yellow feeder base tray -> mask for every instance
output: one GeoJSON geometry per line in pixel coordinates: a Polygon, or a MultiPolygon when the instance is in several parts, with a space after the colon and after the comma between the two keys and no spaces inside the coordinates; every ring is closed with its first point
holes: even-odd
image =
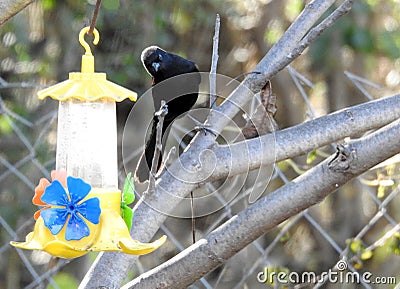
{"type": "Polygon", "coordinates": [[[34,227],[34,231],[28,234],[25,242],[10,242],[10,244],[18,248],[32,250],[42,250],[54,256],[64,258],[74,258],[79,257],[91,251],[106,251],[121,252],[136,255],[142,255],[147,254],[157,249],[166,242],[166,236],[163,236],[159,239],[151,243],[141,243],[140,241],[132,239],[125,223],[120,214],[121,192],[107,192],[102,189],[93,188],[85,199],[96,197],[100,200],[101,211],[99,224],[97,225],[87,222],[90,229],[90,235],[79,240],[66,241],[65,237],[66,224],[63,228],[57,235],[53,235],[50,231],[44,224],[42,217],[39,217],[34,227]]]}

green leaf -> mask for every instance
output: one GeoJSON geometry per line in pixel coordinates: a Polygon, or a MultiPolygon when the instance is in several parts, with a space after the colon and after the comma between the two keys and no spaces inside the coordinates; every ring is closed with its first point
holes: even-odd
{"type": "Polygon", "coordinates": [[[306,163],[308,164],[312,164],[311,163],[316,160],[317,156],[317,151],[315,150],[313,152],[312,150],[309,154],[308,152],[306,163]]]}
{"type": "Polygon", "coordinates": [[[118,9],[120,5],[119,0],[104,0],[103,3],[103,7],[108,10],[116,10],[118,9]]]}
{"type": "Polygon", "coordinates": [[[121,207],[121,215],[128,228],[129,232],[133,224],[132,223],[133,211],[128,205],[134,202],[135,199],[134,180],[131,173],[129,173],[126,178],[122,194],[121,207]]]}
{"type": "Polygon", "coordinates": [[[372,53],[375,48],[374,40],[370,31],[364,28],[353,25],[354,26],[351,26],[345,31],[344,36],[346,44],[353,48],[355,50],[366,53],[372,53]]]}
{"type": "Polygon", "coordinates": [[[287,4],[286,6],[285,4],[285,15],[291,22],[295,20],[295,19],[301,12],[304,7],[304,1],[294,0],[289,0],[287,4]]]}
{"type": "Polygon", "coordinates": [[[128,205],[134,202],[135,198],[134,191],[135,191],[134,184],[134,180],[130,173],[129,173],[125,181],[122,196],[122,201],[127,205],[128,205]]]}
{"type": "Polygon", "coordinates": [[[291,236],[292,235],[288,232],[286,232],[280,239],[279,241],[283,243],[284,243],[290,240],[291,236]]]}
{"type": "Polygon", "coordinates": [[[348,240],[348,242],[350,249],[353,253],[357,253],[361,251],[364,247],[361,240],[351,239],[352,240],[348,240]]]}
{"type": "Polygon", "coordinates": [[[400,44],[398,39],[399,37],[399,32],[397,31],[392,32],[388,31],[380,31],[377,36],[376,41],[377,47],[378,45],[378,50],[385,55],[393,59],[396,59],[400,57],[400,53],[399,50],[400,44]]]}
{"type": "MultiPolygon", "coordinates": [[[[61,273],[56,274],[53,278],[58,287],[58,288],[63,289],[73,288],[77,288],[79,284],[78,283],[76,279],[71,275],[70,274],[61,272],[61,273]]],[[[51,285],[50,285],[46,288],[49,289],[54,289],[55,287],[51,285]]]]}
{"type": "Polygon", "coordinates": [[[0,116],[0,135],[4,135],[12,132],[13,129],[12,128],[11,124],[7,118],[8,117],[3,116],[0,116]]]}
{"type": "Polygon", "coordinates": [[[41,0],[42,6],[44,10],[50,10],[54,8],[56,4],[56,0],[41,0]]]}
{"type": "Polygon", "coordinates": [[[133,210],[129,207],[126,205],[122,205],[121,208],[121,214],[123,219],[127,226],[129,231],[130,231],[132,226],[133,210]]]}
{"type": "MultiPolygon", "coordinates": [[[[362,240],[356,239],[349,239],[345,242],[348,244],[351,251],[353,253],[356,255],[360,256],[360,259],[363,260],[367,260],[373,257],[373,252],[370,250],[364,250],[366,249],[364,244],[363,244],[362,240]]],[[[362,263],[361,261],[358,265],[362,267],[362,263]]]]}
{"type": "Polygon", "coordinates": [[[394,235],[393,238],[390,243],[390,248],[393,253],[397,255],[400,255],[400,234],[398,233],[394,235]]]}
{"type": "Polygon", "coordinates": [[[371,258],[372,258],[373,254],[373,252],[369,250],[364,250],[361,254],[361,260],[367,260],[371,258]]]}
{"type": "Polygon", "coordinates": [[[381,199],[385,196],[385,186],[380,185],[378,188],[377,192],[377,196],[380,200],[381,199]]]}

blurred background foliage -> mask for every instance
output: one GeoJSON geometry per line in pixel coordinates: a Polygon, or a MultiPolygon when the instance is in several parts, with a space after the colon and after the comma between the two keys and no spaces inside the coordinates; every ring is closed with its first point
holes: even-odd
{"type": "MultiPolygon", "coordinates": [[[[109,79],[142,93],[149,87],[149,79],[140,62],[140,53],[147,46],[156,44],[167,50],[173,51],[195,61],[202,72],[210,70],[213,26],[216,12],[220,13],[222,18],[220,49],[219,73],[232,77],[236,77],[251,70],[279,38],[305,5],[305,1],[298,0],[276,1],[265,0],[171,1],[122,1],[104,0],[96,26],[101,34],[101,43],[93,49],[96,59],[97,71],[107,71],[109,79]]],[[[361,101],[356,96],[346,100],[347,91],[351,89],[342,72],[348,70],[389,87],[394,87],[400,82],[399,61],[400,54],[399,7],[397,0],[383,1],[356,1],[351,16],[343,19],[321,37],[312,47],[306,57],[295,63],[298,68],[306,69],[315,82],[329,94],[322,110],[329,111],[361,101]]],[[[77,32],[89,23],[95,1],[73,1],[38,0],[1,27],[0,68],[2,78],[8,81],[23,81],[44,84],[65,79],[70,71],[79,71],[82,50],[76,39],[77,32]]],[[[280,123],[285,126],[299,122],[292,112],[288,118],[282,118],[280,123]]],[[[275,91],[287,90],[286,80],[282,78],[275,81],[275,91]]]]}
{"type": "MultiPolygon", "coordinates": [[[[66,79],[70,71],[79,71],[82,51],[77,39],[80,29],[88,25],[94,9],[95,0],[38,0],[0,27],[0,80],[7,84],[1,88],[0,113],[7,109],[18,115],[27,124],[16,127],[7,114],[0,114],[0,216],[17,231],[19,240],[30,230],[33,223],[31,216],[35,210],[30,201],[33,190],[39,179],[54,167],[55,141],[55,104],[51,99],[39,104],[34,95],[39,88],[66,79]],[[27,179],[23,182],[9,171],[15,166],[27,179]],[[23,135],[26,139],[22,141],[18,135],[23,135]],[[24,159],[32,159],[28,164],[24,159]]],[[[96,71],[107,71],[108,78],[141,94],[150,87],[151,82],[140,61],[141,50],[154,44],[184,56],[196,62],[201,71],[209,71],[210,67],[215,17],[216,12],[221,15],[221,24],[218,72],[234,78],[252,70],[269,49],[281,36],[307,3],[301,0],[173,0],[167,1],[103,0],[96,27],[100,33],[100,44],[92,48],[96,61],[96,71]]],[[[368,91],[377,98],[398,91],[400,82],[400,2],[396,0],[365,0],[355,2],[352,12],[323,34],[304,55],[294,62],[293,67],[314,83],[312,88],[304,88],[314,109],[313,113],[307,108],[287,71],[283,71],[272,82],[278,101],[277,123],[283,128],[338,109],[367,100],[342,72],[347,70],[381,85],[384,90],[368,86],[368,91]]],[[[313,214],[337,242],[345,246],[349,236],[355,236],[375,211],[376,205],[363,201],[359,185],[355,184],[343,188],[343,193],[328,198],[313,214]]],[[[277,266],[286,266],[293,270],[328,270],[337,257],[330,246],[319,243],[320,236],[316,235],[304,220],[288,232],[271,255],[277,266]]],[[[0,288],[22,288],[31,282],[31,277],[20,263],[17,253],[4,246],[0,249],[3,256],[0,261],[0,288]]],[[[333,148],[326,148],[325,152],[316,152],[289,162],[284,162],[278,165],[290,180],[322,159],[333,148]]],[[[94,260],[92,256],[74,261],[75,266],[66,266],[57,278],[59,288],[70,288],[82,278],[87,266],[94,260]]],[[[371,261],[371,266],[383,275],[399,275],[399,262],[395,265],[387,251],[371,261]]],[[[244,267],[253,265],[237,259],[239,265],[230,264],[231,271],[220,280],[218,270],[211,274],[221,282],[221,288],[231,288],[244,262],[244,267]]],[[[382,167],[378,173],[371,173],[373,179],[398,178],[398,166],[390,171],[382,167]]],[[[118,106],[119,124],[121,128],[132,106],[126,102],[118,106]]],[[[190,221],[186,221],[187,229],[174,232],[186,245],[190,245],[190,221]]],[[[11,237],[2,227],[0,235],[0,245],[7,244],[11,237]]],[[[47,259],[39,258],[34,253],[31,257],[45,272],[47,259]]],[[[370,241],[386,232],[378,226],[371,234],[370,241]]],[[[166,256],[152,255],[162,260],[175,254],[177,249],[170,245],[170,253],[166,256]]],[[[271,241],[279,229],[262,238],[264,245],[271,241]]],[[[269,186],[266,193],[283,184],[277,180],[269,186]]],[[[144,267],[157,265],[150,258],[143,260],[144,267]]],[[[399,251],[398,238],[392,242],[393,252],[399,251]]],[[[371,191],[385,190],[386,186],[372,186],[371,191]]],[[[199,230],[208,223],[206,218],[199,221],[199,230]]],[[[394,206],[391,210],[393,218],[399,220],[399,212],[394,212],[394,206]]],[[[257,252],[246,251],[248,261],[257,252]]],[[[175,227],[178,220],[170,220],[175,227]]],[[[391,186],[398,186],[396,179],[391,186]]]]}

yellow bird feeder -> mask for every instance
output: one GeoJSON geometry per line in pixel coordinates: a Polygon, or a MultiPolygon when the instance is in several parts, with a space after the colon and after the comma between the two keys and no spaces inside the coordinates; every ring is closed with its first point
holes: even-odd
{"type": "MultiPolygon", "coordinates": [[[[25,242],[10,242],[15,247],[32,250],[42,250],[55,256],[65,258],[79,257],[90,251],[116,251],[139,255],[150,253],[160,247],[166,240],[165,236],[152,243],[144,243],[131,239],[127,225],[121,216],[121,192],[118,188],[117,147],[116,103],[128,98],[136,102],[137,94],[106,79],[106,73],[94,73],[94,59],[89,46],[83,38],[89,30],[89,26],[80,30],[79,41],[85,50],[82,60],[81,72],[73,72],[69,74],[69,79],[38,92],[38,97],[42,100],[48,96],[59,101],[56,170],[52,172],[52,182],[42,178],[36,188],[33,203],[41,207],[35,214],[36,223],[33,231],[27,235],[25,242]]],[[[94,28],[94,45],[99,42],[99,32],[94,28]]]]}

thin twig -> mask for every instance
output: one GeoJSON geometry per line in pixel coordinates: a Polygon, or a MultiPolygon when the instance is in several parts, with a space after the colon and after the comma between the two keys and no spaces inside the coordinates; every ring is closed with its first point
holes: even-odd
{"type": "Polygon", "coordinates": [[[177,147],[173,146],[168,153],[165,158],[164,163],[159,173],[157,174],[161,175],[162,174],[166,171],[168,166],[173,162],[176,155],[176,148],[177,147]]]}
{"type": "Polygon", "coordinates": [[[345,69],[344,73],[347,77],[353,80],[355,80],[362,83],[372,87],[376,89],[382,89],[382,86],[365,78],[359,76],[346,70],[345,69]]]}
{"type": "Polygon", "coordinates": [[[193,245],[196,241],[195,234],[195,224],[194,207],[194,200],[193,191],[190,192],[191,202],[191,216],[192,232],[192,237],[193,245]]]}
{"type": "Polygon", "coordinates": [[[212,108],[215,104],[217,96],[216,95],[216,76],[218,60],[219,57],[218,52],[219,41],[220,23],[220,16],[218,13],[216,16],[215,26],[215,30],[213,38],[213,49],[211,67],[209,79],[210,83],[210,108],[212,108]]]}
{"type": "Polygon", "coordinates": [[[330,27],[341,17],[346,14],[351,10],[354,0],[346,0],[333,12],[320,23],[309,31],[306,35],[294,49],[287,55],[280,60],[272,64],[272,67],[269,72],[270,73],[264,74],[265,79],[269,80],[278,72],[284,67],[288,65],[295,59],[302,54],[305,49],[313,42],[326,30],[330,27]]]}
{"type": "MultiPolygon", "coordinates": [[[[289,65],[288,68],[289,73],[296,87],[303,99],[307,107],[308,111],[308,115],[313,119],[314,119],[316,115],[309,98],[299,80],[299,75],[301,75],[294,69],[289,65]]],[[[307,82],[309,83],[304,82],[305,78],[303,77],[304,78],[300,80],[307,84],[307,86],[312,87],[313,84],[309,81],[307,82]]]]}
{"type": "MultiPolygon", "coordinates": [[[[217,14],[215,24],[215,30],[213,38],[213,49],[211,66],[209,78],[210,86],[210,109],[214,106],[217,98],[216,91],[216,78],[218,59],[219,58],[218,51],[219,40],[220,22],[220,16],[221,15],[217,14]]],[[[192,235],[192,242],[195,243],[195,225],[194,204],[194,200],[193,191],[190,192],[191,210],[192,235]]]]}
{"type": "Polygon", "coordinates": [[[372,95],[367,91],[361,83],[372,87],[377,89],[381,89],[383,88],[379,85],[373,82],[361,77],[349,72],[350,71],[344,71],[344,73],[349,79],[360,91],[367,99],[372,100],[374,99],[372,95]]]}
{"type": "Polygon", "coordinates": [[[149,193],[154,192],[155,190],[156,175],[160,156],[161,156],[162,146],[162,130],[165,116],[168,112],[168,107],[165,102],[166,101],[162,100],[160,109],[155,113],[155,115],[158,119],[157,127],[156,128],[156,142],[154,155],[152,160],[152,164],[149,176],[149,183],[147,191],[149,193]]]}
{"type": "MultiPolygon", "coordinates": [[[[341,16],[351,9],[352,1],[347,0],[336,10],[318,25],[312,28],[322,15],[335,1],[333,0],[315,0],[307,4],[303,11],[286,31],[279,41],[273,46],[255,68],[253,73],[248,76],[242,83],[222,104],[211,111],[206,123],[212,124],[213,128],[218,134],[227,124],[251,98],[263,88],[267,81],[273,78],[276,74],[282,70],[305,50],[320,34],[331,26],[341,16]],[[221,113],[227,116],[223,119],[219,118],[221,113]]],[[[203,137],[200,141],[205,145],[208,143],[212,144],[214,140],[209,135],[208,139],[203,137]]]]}
{"type": "Polygon", "coordinates": [[[1,25],[25,8],[25,7],[34,2],[34,0],[9,0],[5,1],[0,1],[0,25],[1,25]]]}
{"type": "Polygon", "coordinates": [[[391,238],[398,232],[400,231],[400,223],[398,223],[398,224],[387,232],[380,238],[371,245],[364,250],[367,251],[371,251],[379,247],[383,246],[386,241],[391,238]]]}
{"type": "Polygon", "coordinates": [[[101,4],[101,0],[97,0],[90,25],[90,27],[87,33],[89,35],[93,34],[93,33],[97,19],[97,18],[101,4]]]}

